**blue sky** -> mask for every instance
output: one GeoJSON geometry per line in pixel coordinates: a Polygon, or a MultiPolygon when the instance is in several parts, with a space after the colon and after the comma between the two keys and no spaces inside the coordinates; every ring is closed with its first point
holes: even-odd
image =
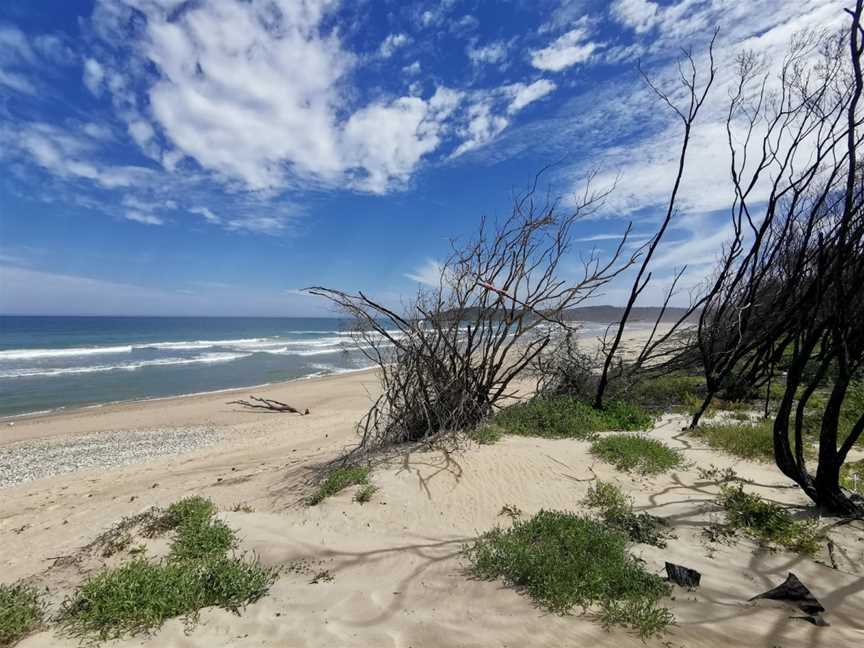
{"type": "MultiPolygon", "coordinates": [[[[313,283],[367,292],[394,303],[413,292],[447,252],[449,238],[470,235],[480,217],[506,214],[512,191],[526,184],[540,167],[559,161],[545,179],[566,204],[592,170],[598,189],[619,181],[600,213],[578,225],[579,247],[606,250],[631,219],[637,236],[650,232],[667,198],[680,137],[677,125],[638,78],[637,60],[674,95],[677,56],[682,45],[700,53],[717,25],[719,77],[697,128],[677,219],[654,269],[658,282],[642,303],[656,303],[675,269],[687,263],[684,287],[697,285],[711,267],[717,246],[727,235],[728,159],[723,118],[736,53],[749,48],[776,64],[790,37],[801,29],[840,26],[842,0],[683,0],[679,2],[556,0],[406,2],[401,0],[3,0],[0,10],[0,314],[308,315],[327,313],[327,306],[297,290],[313,283]]],[[[622,303],[624,282],[609,287],[599,302],[622,303]]]]}

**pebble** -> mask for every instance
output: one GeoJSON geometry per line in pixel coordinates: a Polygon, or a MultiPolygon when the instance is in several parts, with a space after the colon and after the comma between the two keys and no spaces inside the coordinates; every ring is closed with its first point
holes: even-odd
{"type": "Polygon", "coordinates": [[[216,443],[223,437],[223,430],[210,426],[185,426],[179,427],[122,430],[78,436],[61,440],[49,439],[21,442],[0,447],[0,488],[51,476],[74,472],[78,470],[127,465],[144,462],[151,458],[187,452],[216,443]]]}

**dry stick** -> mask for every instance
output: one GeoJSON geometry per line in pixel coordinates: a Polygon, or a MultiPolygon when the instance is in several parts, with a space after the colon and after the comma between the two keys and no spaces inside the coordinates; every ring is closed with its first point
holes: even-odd
{"type": "Polygon", "coordinates": [[[287,404],[271,399],[255,397],[250,395],[250,399],[257,402],[253,403],[245,400],[237,400],[228,402],[227,404],[235,404],[252,409],[263,409],[271,411],[295,413],[302,416],[307,415],[311,412],[308,408],[302,411],[287,404]]]}

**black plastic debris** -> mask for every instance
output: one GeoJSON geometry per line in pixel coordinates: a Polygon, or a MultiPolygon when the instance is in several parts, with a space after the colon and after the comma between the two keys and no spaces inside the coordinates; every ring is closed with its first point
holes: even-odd
{"type": "Polygon", "coordinates": [[[690,588],[695,588],[699,587],[701,580],[701,573],[695,570],[668,562],[666,562],[665,566],[667,574],[667,580],[674,582],[680,586],[690,588]]]}
{"type": "Polygon", "coordinates": [[[781,584],[774,588],[751,598],[750,601],[761,599],[767,599],[783,601],[795,606],[807,615],[805,619],[816,625],[828,625],[821,616],[826,610],[809,590],[793,573],[789,573],[786,580],[781,584]]]}

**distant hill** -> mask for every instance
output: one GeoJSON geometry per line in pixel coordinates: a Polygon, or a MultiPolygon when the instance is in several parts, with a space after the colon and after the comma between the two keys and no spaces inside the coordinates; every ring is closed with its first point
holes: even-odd
{"type": "MultiPolygon", "coordinates": [[[[565,319],[574,320],[605,324],[619,321],[624,311],[623,307],[604,305],[590,306],[576,308],[565,311],[565,319]]],[[[631,312],[629,322],[655,322],[660,312],[660,307],[634,307],[631,312]]],[[[666,322],[674,322],[681,318],[685,313],[687,309],[668,307],[661,321],[666,322]]]]}
{"type": "MultiPolygon", "coordinates": [[[[563,312],[566,320],[606,324],[620,321],[624,309],[621,307],[606,305],[573,308],[563,312]]],[[[631,312],[629,322],[655,322],[660,311],[660,307],[634,307],[631,312]]],[[[664,314],[661,322],[675,322],[685,314],[686,309],[669,307],[664,314]]],[[[466,319],[472,319],[477,316],[477,308],[469,308],[461,312],[461,316],[466,319]]],[[[494,319],[503,315],[505,311],[490,311],[489,317],[494,319]]],[[[457,311],[448,311],[444,313],[445,317],[458,317],[457,311]]]]}

